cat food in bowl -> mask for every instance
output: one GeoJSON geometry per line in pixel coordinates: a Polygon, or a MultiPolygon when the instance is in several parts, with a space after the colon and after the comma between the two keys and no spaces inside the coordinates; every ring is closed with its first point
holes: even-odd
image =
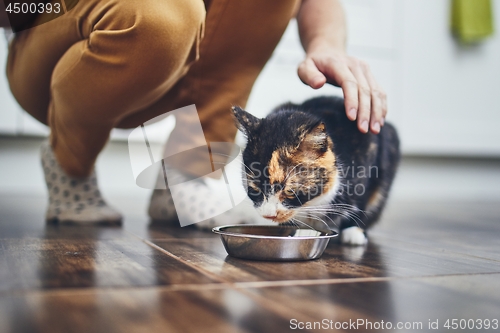
{"type": "Polygon", "coordinates": [[[310,260],[319,258],[323,253],[330,239],[338,235],[335,231],[327,232],[319,231],[311,229],[305,229],[289,226],[249,225],[234,225],[232,226],[224,226],[213,228],[212,231],[220,235],[227,252],[231,256],[246,259],[273,261],[291,261],[310,260]]]}

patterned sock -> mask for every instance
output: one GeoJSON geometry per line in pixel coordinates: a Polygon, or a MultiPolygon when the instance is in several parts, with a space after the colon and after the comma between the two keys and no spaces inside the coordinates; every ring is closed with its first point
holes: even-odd
{"type": "Polygon", "coordinates": [[[83,178],[76,178],[67,175],[60,166],[47,140],[41,145],[41,160],[44,173],[45,179],[49,194],[49,204],[46,215],[46,221],[57,221],[60,223],[91,223],[114,224],[120,224],[122,219],[122,215],[108,205],[102,197],[97,185],[97,178],[94,170],[89,177],[83,178]]]}
{"type": "Polygon", "coordinates": [[[155,189],[152,193],[148,210],[148,214],[152,221],[159,222],[171,222],[176,220],[177,216],[171,193],[169,189],[155,189]]]}

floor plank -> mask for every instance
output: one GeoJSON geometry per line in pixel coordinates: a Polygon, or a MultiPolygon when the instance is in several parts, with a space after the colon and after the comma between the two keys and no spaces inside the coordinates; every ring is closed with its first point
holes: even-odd
{"type": "MultiPolygon", "coordinates": [[[[396,325],[400,322],[415,325],[414,329],[396,330],[405,332],[428,331],[429,321],[439,323],[439,331],[446,331],[443,326],[447,319],[497,319],[500,312],[500,274],[484,274],[366,282],[321,284],[306,286],[279,286],[261,288],[165,291],[160,288],[152,288],[121,290],[97,290],[61,292],[34,292],[18,295],[0,295],[0,332],[118,332],[284,332],[291,331],[299,323],[315,322],[335,326],[335,322],[344,323],[355,322],[361,324],[356,330],[365,332],[396,331],[392,329],[371,329],[366,322],[396,325]]],[[[478,332],[485,331],[476,327],[472,330],[460,330],[478,332]]]]}
{"type": "MultiPolygon", "coordinates": [[[[131,237],[124,239],[107,240],[86,238],[78,239],[47,239],[33,238],[11,239],[0,239],[0,291],[6,291],[34,289],[109,287],[124,287],[181,284],[198,284],[213,283],[214,281],[185,264],[147,245],[135,237],[131,237]]],[[[102,228],[95,228],[97,236],[102,228]]]]}
{"type": "Polygon", "coordinates": [[[425,246],[434,247],[449,251],[500,261],[500,237],[492,237],[500,232],[500,205],[495,202],[452,202],[444,203],[429,203],[417,205],[409,203],[391,203],[383,216],[382,221],[369,234],[386,238],[394,239],[425,246]]]}
{"type": "MultiPolygon", "coordinates": [[[[406,332],[429,331],[429,320],[434,322],[438,319],[439,332],[450,331],[443,327],[447,319],[479,319],[500,320],[500,274],[487,274],[485,275],[472,275],[410,279],[356,283],[345,283],[323,284],[307,286],[293,286],[247,289],[264,299],[271,299],[278,304],[286,304],[292,312],[298,312],[314,321],[331,320],[335,322],[350,322],[360,319],[373,322],[388,321],[395,324],[399,322],[422,322],[422,329],[415,329],[397,330],[406,332]]],[[[386,330],[377,330],[368,326],[361,326],[356,329],[361,332],[379,331],[395,331],[394,328],[386,330]]],[[[493,331],[491,330],[482,330],[478,324],[473,329],[457,330],[461,332],[470,331],[470,332],[493,331]]]]}
{"type": "Polygon", "coordinates": [[[347,247],[336,244],[330,244],[321,258],[317,260],[304,262],[263,262],[239,259],[228,256],[220,240],[212,239],[153,240],[155,244],[183,260],[195,265],[226,281],[234,282],[281,281],[319,279],[363,278],[376,277],[399,277],[444,275],[500,272],[500,262],[449,252],[436,248],[389,239],[380,240],[374,237],[367,247],[347,247]]]}
{"type": "Polygon", "coordinates": [[[309,262],[275,263],[244,260],[228,257],[218,235],[190,228],[153,224],[133,212],[138,212],[131,199],[123,228],[117,228],[46,225],[42,218],[46,200],[40,197],[0,197],[0,332],[201,332],[290,332],[290,320],[315,321],[326,319],[337,321],[363,319],[373,321],[419,321],[425,325],[438,319],[442,326],[447,318],[470,319],[494,319],[500,311],[500,245],[498,236],[500,229],[500,205],[490,202],[412,203],[390,203],[382,220],[370,233],[370,244],[366,247],[349,247],[331,244],[321,259],[309,262]]]}
{"type": "Polygon", "coordinates": [[[268,307],[264,307],[246,294],[230,289],[186,291],[164,291],[154,288],[134,290],[92,290],[82,293],[32,293],[21,295],[0,296],[0,332],[29,333],[33,332],[66,333],[71,331],[76,333],[101,332],[109,333],[116,332],[182,333],[191,332],[237,333],[242,332],[281,332],[288,327],[288,319],[281,316],[268,307]]]}

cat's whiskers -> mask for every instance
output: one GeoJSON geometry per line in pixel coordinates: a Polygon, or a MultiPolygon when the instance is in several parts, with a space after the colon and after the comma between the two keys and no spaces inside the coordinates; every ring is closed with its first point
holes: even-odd
{"type": "Polygon", "coordinates": [[[339,211],[338,213],[343,216],[347,218],[355,221],[358,226],[359,227],[360,227],[360,223],[364,225],[366,224],[356,215],[352,212],[346,211],[339,211]]]}
{"type": "Polygon", "coordinates": [[[328,215],[321,212],[309,212],[306,214],[306,218],[311,218],[324,222],[324,220],[320,217],[313,214],[320,214],[324,216],[330,220],[333,224],[334,226],[338,226],[337,225],[328,215]]]}
{"type": "Polygon", "coordinates": [[[329,209],[338,208],[342,209],[356,213],[360,212],[366,216],[367,216],[367,212],[355,206],[348,204],[336,204],[333,203],[329,204],[319,205],[313,206],[303,207],[303,209],[329,209]]]}
{"type": "Polygon", "coordinates": [[[306,223],[297,219],[293,218],[291,220],[295,221],[295,222],[305,226],[315,231],[317,230],[315,229],[306,223]]]}
{"type": "Polygon", "coordinates": [[[337,226],[337,225],[333,219],[328,216],[328,214],[320,212],[313,212],[312,214],[316,213],[321,215],[329,219],[333,224],[333,225],[337,226]]]}
{"type": "Polygon", "coordinates": [[[326,227],[330,230],[331,228],[326,221],[325,221],[317,216],[315,216],[311,214],[301,215],[303,214],[298,213],[297,216],[307,218],[311,218],[320,222],[326,225],[326,227]]]}
{"type": "Polygon", "coordinates": [[[348,205],[349,206],[342,207],[344,206],[337,207],[333,207],[340,209],[340,210],[345,212],[356,217],[364,224],[359,215],[359,213],[361,213],[366,217],[367,217],[367,213],[365,211],[358,208],[357,207],[348,205]]]}
{"type": "Polygon", "coordinates": [[[350,204],[340,203],[332,203],[329,205],[336,207],[337,207],[349,208],[355,211],[363,213],[366,217],[366,211],[363,210],[356,206],[350,204]]]}
{"type": "Polygon", "coordinates": [[[334,207],[323,208],[320,206],[312,206],[310,207],[301,207],[301,211],[302,210],[309,213],[318,213],[326,216],[328,213],[333,214],[339,215],[354,221],[359,227],[361,222],[364,226],[365,224],[356,214],[356,212],[347,210],[345,208],[341,210],[337,209],[334,207]]]}
{"type": "MultiPolygon", "coordinates": [[[[294,170],[299,166],[303,164],[303,162],[302,162],[298,164],[293,168],[291,169],[285,177],[284,180],[284,182],[286,182],[290,176],[291,172],[293,172],[293,170],[294,170]]],[[[294,175],[297,174],[296,172],[294,175]]]]}
{"type": "Polygon", "coordinates": [[[313,210],[330,211],[334,211],[343,210],[348,211],[353,213],[357,213],[357,211],[347,207],[321,207],[309,206],[305,206],[307,207],[302,207],[302,209],[307,210],[313,210]]]}
{"type": "Polygon", "coordinates": [[[324,214],[330,213],[340,215],[346,217],[355,221],[359,224],[360,221],[363,225],[365,223],[353,212],[348,211],[344,210],[328,209],[329,210],[321,209],[317,209],[315,210],[311,210],[309,211],[321,213],[326,213],[324,214]]]}
{"type": "Polygon", "coordinates": [[[300,226],[293,220],[287,221],[290,223],[295,227],[298,229],[300,229],[300,226]]]}

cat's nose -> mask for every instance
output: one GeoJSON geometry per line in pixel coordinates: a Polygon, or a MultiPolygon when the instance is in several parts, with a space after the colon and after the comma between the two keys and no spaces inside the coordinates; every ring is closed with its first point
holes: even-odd
{"type": "Polygon", "coordinates": [[[277,218],[277,215],[264,215],[263,217],[267,219],[269,219],[273,220],[277,218]]]}

